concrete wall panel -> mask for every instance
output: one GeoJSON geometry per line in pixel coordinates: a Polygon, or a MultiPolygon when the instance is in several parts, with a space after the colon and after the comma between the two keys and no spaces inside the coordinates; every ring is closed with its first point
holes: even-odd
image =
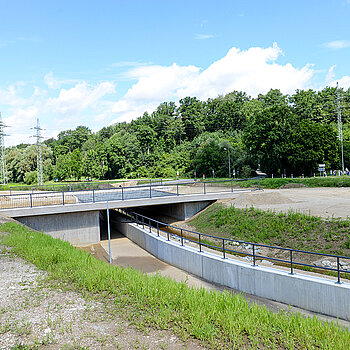
{"type": "Polygon", "coordinates": [[[17,218],[18,221],[33,229],[44,232],[52,236],[69,242],[75,245],[86,245],[100,242],[99,211],[88,211],[90,212],[73,213],[55,214],[23,217],[17,218]]]}
{"type": "Polygon", "coordinates": [[[204,252],[200,253],[197,249],[187,246],[181,247],[179,243],[172,241],[168,242],[164,237],[160,237],[143,229],[135,224],[123,223],[120,227],[121,232],[136,242],[140,242],[141,247],[149,251],[155,256],[164,261],[212,282],[233,288],[240,291],[302,308],[307,310],[340,318],[350,321],[350,283],[337,284],[333,281],[328,279],[311,275],[304,275],[299,272],[293,275],[283,270],[261,266],[252,266],[250,262],[244,262],[232,259],[224,259],[217,255],[204,252]],[[145,239],[140,239],[141,235],[145,239]]]}

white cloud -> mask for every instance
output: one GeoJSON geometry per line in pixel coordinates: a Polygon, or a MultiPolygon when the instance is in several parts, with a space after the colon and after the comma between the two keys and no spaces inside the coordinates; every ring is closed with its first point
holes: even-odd
{"type": "Polygon", "coordinates": [[[210,34],[196,34],[195,37],[196,40],[204,40],[214,38],[214,35],[210,34]]]}
{"type": "Polygon", "coordinates": [[[346,48],[350,47],[350,41],[348,40],[334,40],[336,41],[331,41],[323,44],[323,46],[333,50],[337,50],[346,48]]]}
{"type": "Polygon", "coordinates": [[[350,88],[350,76],[343,76],[342,78],[335,80],[328,84],[329,86],[336,87],[338,82],[339,87],[344,89],[346,90],[350,88]]]}
{"type": "Polygon", "coordinates": [[[10,85],[6,88],[0,88],[0,104],[3,105],[13,106],[17,105],[23,105],[26,101],[24,98],[20,97],[24,83],[22,82],[18,82],[10,85]]]}
{"type": "Polygon", "coordinates": [[[178,92],[181,97],[189,95],[205,99],[236,90],[244,91],[251,95],[255,96],[259,93],[264,93],[268,91],[272,88],[278,88],[284,93],[292,93],[297,89],[301,89],[310,85],[310,80],[313,74],[312,69],[308,64],[300,69],[294,67],[289,63],[282,65],[276,63],[277,58],[284,52],[280,49],[275,42],[272,47],[266,48],[254,47],[244,51],[234,47],[230,49],[226,56],[215,62],[202,72],[196,80],[191,81],[190,85],[178,92]]]}
{"type": "Polygon", "coordinates": [[[179,96],[177,95],[178,90],[189,85],[192,79],[196,79],[200,69],[194,66],[185,66],[181,67],[174,63],[172,66],[146,66],[134,68],[127,73],[128,78],[138,80],[128,91],[122,99],[115,103],[112,109],[113,113],[118,114],[118,118],[112,122],[126,120],[130,120],[139,116],[145,111],[151,112],[158,106],[160,102],[171,100],[177,100],[179,96]]]}
{"type": "Polygon", "coordinates": [[[327,85],[333,80],[335,76],[335,72],[334,71],[336,67],[336,65],[334,65],[330,67],[328,71],[326,76],[325,83],[327,85]]]}
{"type": "MultiPolygon", "coordinates": [[[[7,137],[5,141],[6,145],[14,145],[22,142],[33,143],[35,139],[30,139],[29,135],[33,134],[32,128],[35,124],[37,118],[40,118],[41,124],[49,128],[44,133],[46,137],[57,136],[58,132],[64,129],[73,128],[78,125],[85,124],[90,125],[94,120],[95,113],[100,115],[100,119],[103,112],[110,116],[111,106],[104,101],[105,96],[115,92],[115,87],[113,83],[109,82],[104,82],[94,85],[90,85],[86,82],[81,82],[68,89],[52,90],[43,90],[36,86],[32,86],[32,95],[27,98],[20,97],[23,93],[22,88],[24,83],[19,83],[0,90],[0,104],[9,106],[3,111],[2,116],[6,125],[11,126],[7,131],[11,136],[7,137]],[[49,93],[49,92],[57,95],[50,97],[49,93]]],[[[49,81],[51,74],[44,76],[44,81],[49,81]]]]}
{"type": "Polygon", "coordinates": [[[52,112],[62,114],[79,114],[84,110],[89,107],[93,107],[99,100],[107,94],[114,93],[115,91],[115,87],[113,83],[109,82],[105,82],[101,83],[96,86],[90,86],[85,82],[76,84],[73,88],[67,89],[61,89],[58,97],[54,98],[49,98],[46,104],[46,109],[52,112]]]}
{"type": "Polygon", "coordinates": [[[112,122],[132,119],[141,115],[145,111],[151,112],[162,102],[171,100],[175,101],[186,96],[195,96],[201,99],[205,99],[238,90],[245,91],[254,97],[259,93],[265,93],[272,88],[278,88],[284,93],[294,93],[296,89],[311,88],[311,79],[314,72],[309,64],[299,69],[288,63],[284,65],[275,63],[279,56],[283,54],[282,50],[276,44],[272,46],[267,48],[255,47],[243,51],[234,47],[222,58],[212,64],[206,69],[202,70],[198,67],[192,66],[180,66],[176,64],[169,66],[145,66],[135,68],[126,73],[129,79],[136,79],[137,81],[128,91],[125,96],[114,104],[112,112],[118,115],[112,122]]]}

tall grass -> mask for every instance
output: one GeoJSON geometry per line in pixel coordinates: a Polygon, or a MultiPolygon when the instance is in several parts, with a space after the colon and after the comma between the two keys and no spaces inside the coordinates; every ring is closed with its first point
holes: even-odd
{"type": "Polygon", "coordinates": [[[9,232],[1,238],[3,243],[12,247],[14,252],[25,259],[32,262],[41,269],[49,271],[51,277],[70,284],[75,289],[113,298],[117,310],[140,327],[150,326],[159,329],[169,329],[184,338],[191,337],[198,339],[216,349],[221,348],[240,349],[244,348],[307,349],[347,349],[350,343],[350,332],[333,323],[323,322],[316,318],[306,318],[300,315],[286,312],[272,312],[263,306],[251,305],[240,295],[232,295],[226,292],[209,291],[188,287],[186,283],[178,283],[158,275],[150,276],[134,270],[109,265],[96,259],[84,251],[76,249],[69,244],[41,233],[35,232],[15,223],[6,223],[0,227],[2,231],[9,232]]]}

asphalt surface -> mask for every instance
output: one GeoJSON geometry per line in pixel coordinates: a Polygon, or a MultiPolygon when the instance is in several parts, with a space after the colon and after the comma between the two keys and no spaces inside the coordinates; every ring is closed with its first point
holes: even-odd
{"type": "Polygon", "coordinates": [[[134,189],[120,188],[115,191],[111,192],[111,191],[107,192],[103,191],[99,192],[100,191],[89,192],[85,194],[81,193],[75,194],[78,199],[79,203],[99,202],[106,201],[127,200],[147,198],[161,197],[170,196],[176,196],[176,194],[174,193],[152,189],[134,189]]]}

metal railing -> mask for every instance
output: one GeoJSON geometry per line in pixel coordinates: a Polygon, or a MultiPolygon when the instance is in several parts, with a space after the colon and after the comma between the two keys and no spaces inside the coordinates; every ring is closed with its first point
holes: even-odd
{"type": "Polygon", "coordinates": [[[292,276],[296,267],[312,270],[321,270],[334,272],[337,278],[337,283],[341,284],[341,273],[346,275],[349,279],[350,270],[341,268],[346,265],[340,260],[347,260],[350,264],[350,257],[330,254],[307,251],[255,243],[239,240],[225,238],[202,233],[168,224],[137,213],[126,209],[119,209],[120,212],[128,217],[138,225],[148,229],[151,234],[153,229],[158,237],[162,232],[169,242],[171,238],[179,241],[181,246],[185,246],[185,243],[189,242],[198,246],[199,252],[202,252],[205,247],[222,253],[222,258],[226,259],[228,254],[243,256],[248,257],[253,266],[257,266],[257,259],[264,259],[276,262],[280,265],[289,267],[292,276]],[[335,267],[316,266],[297,260],[297,256],[307,254],[314,256],[325,257],[334,259],[335,267]],[[280,251],[287,252],[288,260],[259,254],[260,248],[268,248],[280,251]],[[232,249],[232,245],[245,245],[251,247],[247,252],[232,249]]]}
{"type": "MultiPolygon", "coordinates": [[[[0,209],[7,209],[31,207],[73,204],[123,200],[172,196],[177,196],[189,194],[205,194],[221,192],[247,191],[247,189],[238,189],[233,187],[236,182],[250,180],[248,179],[232,179],[230,180],[204,181],[194,181],[182,182],[170,181],[169,183],[161,181],[154,183],[149,183],[141,185],[131,186],[126,187],[122,186],[110,188],[94,188],[78,189],[75,191],[45,191],[5,195],[0,195],[0,209]]],[[[248,191],[252,191],[260,189],[260,181],[258,188],[248,189],[248,191]]]]}
{"type": "Polygon", "coordinates": [[[17,191],[27,191],[33,193],[45,191],[48,192],[63,192],[61,191],[68,192],[81,190],[104,189],[110,189],[114,185],[123,184],[126,182],[118,181],[111,181],[104,181],[94,182],[90,181],[78,182],[72,182],[42,185],[31,185],[9,186],[10,194],[17,191]]]}

